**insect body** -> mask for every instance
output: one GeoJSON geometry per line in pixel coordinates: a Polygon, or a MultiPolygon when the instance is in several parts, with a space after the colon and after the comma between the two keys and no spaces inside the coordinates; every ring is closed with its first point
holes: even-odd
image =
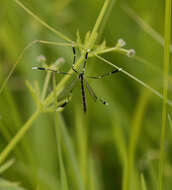
{"type": "MultiPolygon", "coordinates": [[[[73,51],[73,60],[72,69],[77,77],[72,83],[72,84],[65,89],[63,89],[65,90],[61,93],[67,95],[71,93],[72,93],[73,87],[74,89],[76,82],[79,80],[75,80],[78,78],[80,80],[81,86],[81,90],[82,98],[83,110],[85,114],[87,110],[86,97],[85,88],[85,86],[88,91],[90,95],[93,99],[96,103],[96,101],[100,101],[101,103],[105,105],[109,105],[106,101],[102,99],[97,97],[94,91],[88,83],[86,79],[86,78],[95,79],[99,79],[103,78],[107,76],[109,76],[116,73],[120,71],[122,69],[115,69],[114,71],[106,73],[102,75],[96,76],[85,76],[85,70],[88,57],[88,53],[91,51],[89,50],[86,51],[83,67],[81,72],[78,72],[75,68],[76,56],[76,52],[74,47],[72,47],[73,51]]],[[[72,74],[65,72],[63,72],[49,68],[41,67],[32,67],[32,69],[42,70],[47,71],[55,72],[57,74],[72,75],[72,74]]],[[[58,107],[62,108],[65,107],[67,105],[68,101],[67,99],[63,104],[58,107]]],[[[60,97],[58,97],[58,100],[62,100],[64,97],[64,95],[60,97]]]]}

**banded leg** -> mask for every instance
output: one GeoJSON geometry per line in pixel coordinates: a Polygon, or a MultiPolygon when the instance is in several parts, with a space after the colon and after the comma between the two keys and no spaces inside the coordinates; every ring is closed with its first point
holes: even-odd
{"type": "Polygon", "coordinates": [[[70,101],[72,97],[72,90],[69,95],[68,94],[68,98],[67,96],[64,100],[61,101],[62,103],[58,105],[57,109],[55,110],[58,111],[62,111],[65,107],[70,101]]]}
{"type": "Polygon", "coordinates": [[[105,77],[110,76],[113,74],[120,72],[122,69],[120,68],[121,69],[117,69],[111,72],[106,73],[102,75],[96,76],[87,76],[87,78],[96,79],[100,79],[105,77]]]}
{"type": "Polygon", "coordinates": [[[71,74],[66,72],[62,72],[48,68],[42,67],[32,67],[32,69],[37,70],[50,71],[58,74],[71,75],[73,74],[71,74]]]}
{"type": "Polygon", "coordinates": [[[78,73],[76,69],[74,68],[76,60],[76,53],[75,48],[76,47],[72,46],[73,52],[73,59],[72,70],[76,73],[78,73]]]}
{"type": "Polygon", "coordinates": [[[107,102],[101,98],[98,98],[93,90],[86,80],[84,79],[85,84],[88,91],[90,95],[96,103],[96,101],[100,101],[102,104],[106,105],[109,105],[108,102],[107,102]]]}
{"type": "Polygon", "coordinates": [[[85,73],[85,69],[88,57],[88,53],[91,51],[88,49],[85,55],[85,58],[83,68],[83,73],[85,73]]]}
{"type": "Polygon", "coordinates": [[[87,109],[86,102],[86,96],[84,86],[84,81],[83,83],[84,77],[83,79],[83,74],[80,74],[79,78],[81,82],[81,87],[82,97],[83,109],[85,114],[87,109]]]}

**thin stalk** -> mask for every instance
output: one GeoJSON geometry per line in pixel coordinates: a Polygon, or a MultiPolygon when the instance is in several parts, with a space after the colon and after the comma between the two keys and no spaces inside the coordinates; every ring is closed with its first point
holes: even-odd
{"type": "Polygon", "coordinates": [[[56,30],[45,22],[31,11],[18,0],[13,0],[22,8],[30,15],[41,24],[48,29],[59,36],[60,38],[64,39],[64,40],[72,43],[73,41],[66,36],[60,32],[56,30]]]}
{"type": "Polygon", "coordinates": [[[68,186],[66,174],[63,160],[62,152],[62,148],[60,147],[62,147],[61,138],[62,140],[61,135],[61,127],[58,121],[59,121],[59,114],[57,113],[55,113],[55,125],[56,123],[55,130],[56,140],[57,144],[58,154],[59,159],[60,175],[60,185],[62,190],[67,190],[69,189],[68,186]]]}
{"type": "Polygon", "coordinates": [[[80,172],[78,167],[78,163],[76,157],[74,149],[73,144],[67,130],[67,127],[61,115],[59,113],[58,117],[60,125],[61,139],[63,139],[62,143],[63,143],[64,148],[66,156],[68,162],[68,166],[70,169],[70,176],[72,176],[72,179],[75,184],[76,184],[76,188],[75,189],[81,190],[85,190],[85,189],[80,172]],[[69,158],[71,159],[68,159],[69,158]]]}
{"type": "MultiPolygon", "coordinates": [[[[140,84],[149,90],[154,94],[160,98],[163,99],[163,95],[149,85],[145,83],[131,74],[126,71],[122,69],[123,70],[119,71],[123,73],[140,84]]],[[[113,67],[118,68],[116,69],[120,69],[122,68],[120,68],[109,61],[100,56],[96,55],[96,57],[105,62],[113,67]]],[[[166,99],[167,104],[170,106],[172,106],[172,101],[168,99],[166,99]]]]}
{"type": "Polygon", "coordinates": [[[48,87],[48,86],[50,79],[52,73],[50,72],[48,72],[46,76],[43,88],[41,98],[42,102],[45,98],[46,94],[48,87]]]}
{"type": "Polygon", "coordinates": [[[104,4],[97,19],[92,31],[91,34],[90,38],[87,44],[86,43],[86,48],[92,48],[93,44],[94,44],[94,40],[99,28],[101,23],[102,23],[103,18],[107,10],[108,6],[110,2],[110,0],[105,0],[104,4]]]}
{"type": "MultiPolygon", "coordinates": [[[[11,69],[9,73],[3,82],[0,88],[0,94],[1,94],[7,83],[9,79],[13,73],[17,65],[19,64],[23,57],[26,51],[32,47],[33,45],[39,43],[41,44],[54,45],[56,46],[69,47],[73,45],[70,43],[64,43],[52,42],[41,40],[35,40],[33,41],[32,41],[26,46],[25,47],[23,50],[20,54],[17,60],[11,69]]],[[[80,45],[75,43],[74,43],[76,45],[80,45]]]]}
{"type": "Polygon", "coordinates": [[[0,164],[2,164],[2,162],[6,159],[9,154],[14,148],[16,145],[21,139],[25,134],[31,126],[34,121],[36,120],[40,113],[40,112],[38,109],[29,119],[25,124],[18,132],[9,143],[6,147],[0,154],[0,164]]]}
{"type": "Polygon", "coordinates": [[[169,71],[170,55],[170,50],[171,32],[171,0],[166,0],[165,3],[165,35],[164,54],[164,82],[163,95],[163,99],[162,118],[162,125],[161,129],[160,148],[160,153],[159,168],[159,172],[158,189],[161,190],[163,189],[163,179],[164,163],[165,151],[164,153],[165,135],[166,126],[167,112],[167,107],[166,103],[168,94],[168,75],[169,71]]]}
{"type": "Polygon", "coordinates": [[[1,174],[11,167],[14,163],[16,161],[13,159],[11,159],[9,160],[0,167],[0,174],[1,174]]]}
{"type": "Polygon", "coordinates": [[[135,180],[134,182],[135,170],[134,166],[135,156],[136,150],[142,127],[143,120],[147,105],[148,105],[148,100],[150,96],[150,91],[148,94],[148,92],[144,90],[139,99],[138,104],[136,107],[136,111],[135,109],[133,120],[132,127],[130,135],[130,139],[129,143],[127,159],[126,166],[124,172],[123,186],[123,190],[129,190],[133,188],[132,184],[135,185],[136,185],[135,180]]]}

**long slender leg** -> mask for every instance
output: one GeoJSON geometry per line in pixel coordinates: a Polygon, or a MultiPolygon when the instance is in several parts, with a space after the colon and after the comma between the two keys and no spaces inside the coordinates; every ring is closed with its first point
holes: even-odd
{"type": "Polygon", "coordinates": [[[74,68],[76,60],[76,53],[75,48],[76,47],[72,46],[73,52],[73,59],[72,70],[77,73],[78,73],[76,69],[74,68]]]}
{"type": "Polygon", "coordinates": [[[60,105],[59,104],[56,111],[62,111],[65,107],[70,101],[72,97],[72,91],[71,91],[67,98],[64,99],[60,105]]]}
{"type": "Polygon", "coordinates": [[[101,98],[98,98],[93,89],[92,88],[84,78],[84,80],[85,84],[88,91],[91,96],[95,102],[98,101],[99,101],[103,104],[105,105],[109,105],[108,102],[107,102],[101,98]]]}
{"type": "Polygon", "coordinates": [[[37,70],[50,71],[58,74],[71,75],[73,74],[71,74],[66,72],[62,72],[48,68],[42,67],[32,67],[32,69],[37,70]]]}
{"type": "Polygon", "coordinates": [[[85,55],[85,58],[83,68],[83,73],[85,73],[85,69],[88,57],[88,53],[91,51],[88,49],[85,55]]]}
{"type": "Polygon", "coordinates": [[[84,81],[83,83],[84,77],[83,79],[83,75],[82,73],[79,77],[81,81],[81,87],[82,97],[83,109],[85,114],[87,109],[86,102],[86,96],[84,86],[84,81]]]}
{"type": "Polygon", "coordinates": [[[105,78],[103,77],[111,76],[111,75],[119,72],[123,69],[117,69],[111,72],[106,73],[102,75],[96,76],[87,76],[87,78],[98,79],[105,78]]]}

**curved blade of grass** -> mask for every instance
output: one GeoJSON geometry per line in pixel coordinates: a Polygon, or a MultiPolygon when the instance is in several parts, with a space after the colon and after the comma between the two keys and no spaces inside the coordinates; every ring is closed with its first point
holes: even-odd
{"type": "Polygon", "coordinates": [[[56,30],[52,27],[49,25],[44,21],[36,15],[25,6],[22,4],[24,3],[22,3],[18,0],[13,0],[22,8],[30,15],[41,24],[48,29],[59,36],[61,38],[68,42],[72,42],[70,43],[74,42],[66,36],[60,32],[56,30]]]}
{"type": "MultiPolygon", "coordinates": [[[[145,83],[131,74],[126,71],[122,69],[121,71],[119,71],[123,73],[140,84],[149,90],[154,94],[160,98],[163,99],[163,95],[149,85],[145,83]]],[[[119,67],[115,65],[111,62],[100,56],[96,55],[95,55],[97,58],[105,62],[113,67],[118,68],[116,69],[120,69],[122,68],[119,68],[119,67]]],[[[172,101],[168,99],[166,99],[167,104],[170,106],[172,106],[172,101]]]]}
{"type": "Polygon", "coordinates": [[[61,189],[63,190],[67,190],[69,189],[68,186],[66,175],[64,164],[62,155],[61,144],[61,131],[60,127],[61,127],[58,122],[59,120],[59,116],[57,112],[55,115],[55,122],[56,126],[55,127],[55,131],[57,146],[59,159],[60,173],[60,181],[61,189]]]}
{"type": "Polygon", "coordinates": [[[170,122],[171,133],[172,131],[172,120],[170,116],[170,114],[168,114],[169,124],[170,122]]]}
{"type": "Polygon", "coordinates": [[[99,28],[101,24],[103,21],[104,16],[107,11],[107,8],[109,8],[109,3],[110,5],[111,0],[105,0],[102,8],[98,17],[91,33],[90,38],[87,43],[86,46],[87,50],[89,48],[91,49],[92,48],[94,44],[96,39],[95,39],[99,28]]]}
{"type": "Polygon", "coordinates": [[[24,188],[20,187],[18,183],[14,182],[10,182],[1,178],[0,179],[0,189],[3,190],[27,190],[24,188]]]}
{"type": "Polygon", "coordinates": [[[159,168],[158,185],[158,189],[161,190],[163,189],[163,176],[165,152],[164,153],[165,137],[166,126],[167,110],[167,105],[166,107],[168,92],[168,75],[169,71],[170,55],[170,51],[171,33],[171,8],[172,10],[171,4],[171,0],[166,0],[165,3],[165,24],[164,28],[165,34],[164,55],[164,82],[163,95],[163,99],[162,118],[162,125],[161,129],[160,148],[160,153],[159,168]]]}
{"type": "Polygon", "coordinates": [[[67,158],[71,158],[67,160],[69,163],[69,165],[72,171],[72,175],[74,179],[77,186],[77,189],[79,190],[83,190],[85,189],[83,184],[81,176],[79,170],[76,157],[74,151],[71,140],[67,131],[66,126],[61,115],[59,113],[59,120],[61,127],[60,126],[62,138],[63,139],[63,143],[66,155],[67,158]]]}
{"type": "Polygon", "coordinates": [[[8,169],[14,164],[15,160],[13,159],[11,159],[9,160],[0,167],[0,174],[1,174],[8,169]]]}
{"type": "Polygon", "coordinates": [[[141,184],[142,190],[147,190],[146,182],[145,181],[144,176],[145,175],[141,174],[141,184]]]}
{"type": "Polygon", "coordinates": [[[130,138],[128,150],[128,154],[126,166],[125,170],[123,182],[123,190],[129,190],[133,188],[132,184],[136,185],[135,184],[134,176],[136,175],[134,166],[135,156],[137,146],[139,137],[140,137],[141,129],[144,116],[148,102],[148,98],[150,97],[150,92],[144,91],[141,95],[137,104],[136,109],[134,113],[133,121],[130,136],[130,138]]]}
{"type": "Polygon", "coordinates": [[[39,116],[40,112],[41,111],[36,111],[29,119],[24,125],[13,138],[6,147],[0,154],[0,164],[2,164],[2,163],[6,158],[9,154],[14,148],[16,145],[21,139],[25,134],[29,128],[30,128],[32,124],[36,119],[39,116]]]}
{"type": "Polygon", "coordinates": [[[87,140],[87,127],[85,126],[82,112],[78,109],[76,107],[76,119],[75,117],[76,123],[76,138],[77,150],[79,162],[80,169],[83,181],[86,188],[88,188],[88,159],[87,140]]]}
{"type": "Polygon", "coordinates": [[[35,40],[31,42],[30,42],[23,50],[19,56],[16,62],[13,66],[8,75],[2,84],[0,88],[0,96],[7,83],[9,79],[13,73],[17,65],[19,64],[23,57],[26,51],[31,48],[34,44],[38,44],[37,43],[50,45],[61,46],[65,47],[72,46],[72,44],[68,43],[64,43],[52,42],[40,40],[35,40]]]}
{"type": "Polygon", "coordinates": [[[111,0],[109,5],[108,8],[108,9],[105,15],[100,29],[99,34],[101,36],[103,32],[103,30],[104,30],[107,23],[110,15],[112,11],[113,7],[115,4],[117,0],[111,0]]]}
{"type": "MultiPolygon", "coordinates": [[[[55,125],[56,123],[55,128],[55,133],[57,145],[59,161],[60,173],[60,185],[62,190],[67,190],[69,189],[68,186],[66,175],[63,159],[62,155],[61,144],[61,130],[60,126],[61,127],[58,122],[59,118],[59,114],[57,113],[54,114],[55,125]]],[[[54,96],[55,100],[54,98],[54,104],[57,109],[56,93],[55,88],[56,86],[55,73],[53,73],[53,84],[54,96]]]]}

